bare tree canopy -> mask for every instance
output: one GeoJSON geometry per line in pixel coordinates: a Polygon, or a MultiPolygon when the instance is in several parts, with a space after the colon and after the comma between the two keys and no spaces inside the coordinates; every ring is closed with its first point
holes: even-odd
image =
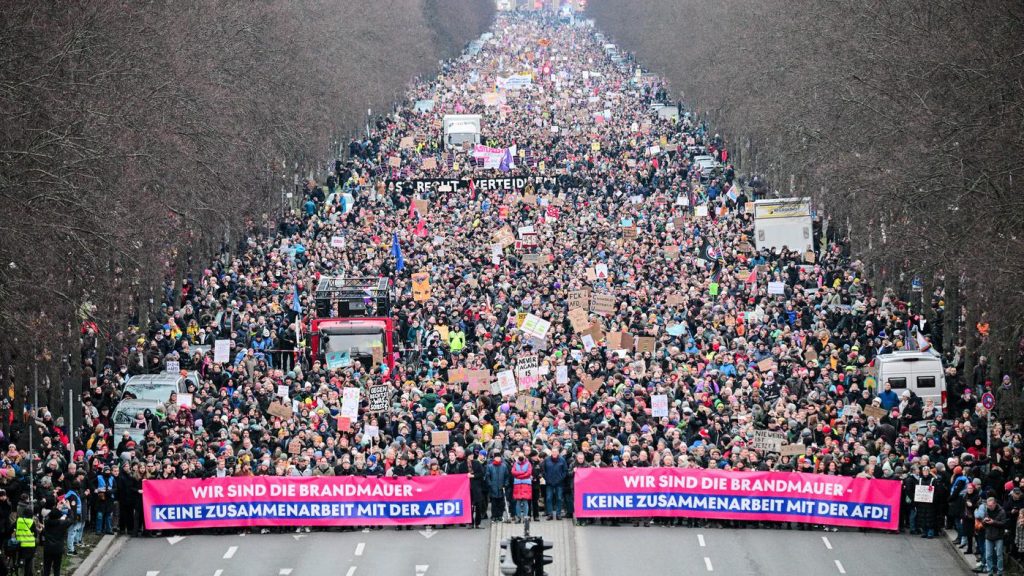
{"type": "Polygon", "coordinates": [[[960,334],[974,353],[986,353],[1011,370],[1020,357],[1024,306],[1024,4],[1007,0],[912,0],[905,2],[752,1],[648,0],[639,11],[636,3],[623,0],[592,0],[588,9],[599,25],[648,66],[665,72],[680,96],[726,137],[745,170],[766,175],[785,197],[792,191],[811,196],[851,242],[881,283],[899,288],[919,311],[944,323],[947,352],[960,334]],[[923,295],[910,294],[912,279],[923,281],[923,295]]]}
{"type": "Polygon", "coordinates": [[[53,357],[60,348],[72,349],[79,322],[87,318],[105,329],[144,316],[152,295],[219,250],[231,231],[278,209],[283,189],[335,156],[341,139],[362,126],[368,108],[387,108],[411,79],[434,69],[439,59],[450,57],[486,28],[495,8],[488,0],[383,0],[375,2],[339,2],[323,0],[108,3],[104,2],[62,3],[11,0],[0,13],[0,289],[1,365],[11,366],[36,353],[53,357]]]}

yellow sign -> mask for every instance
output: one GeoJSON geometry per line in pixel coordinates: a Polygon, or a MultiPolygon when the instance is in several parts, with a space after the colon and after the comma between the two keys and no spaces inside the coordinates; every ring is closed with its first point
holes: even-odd
{"type": "Polygon", "coordinates": [[[412,290],[414,301],[421,302],[428,300],[431,296],[431,289],[429,273],[425,272],[417,272],[412,275],[412,290]]]}

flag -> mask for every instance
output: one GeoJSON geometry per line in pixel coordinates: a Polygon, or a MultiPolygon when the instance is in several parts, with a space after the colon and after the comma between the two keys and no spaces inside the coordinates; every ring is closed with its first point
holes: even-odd
{"type": "Polygon", "coordinates": [[[751,271],[747,278],[746,277],[745,283],[751,283],[756,284],[757,282],[757,271],[756,267],[751,270],[751,271]]]}
{"type": "Polygon", "coordinates": [[[921,352],[927,351],[931,348],[931,344],[927,341],[923,334],[919,330],[915,332],[916,337],[917,347],[921,352]]]}
{"type": "Polygon", "coordinates": [[[293,285],[293,292],[291,308],[296,314],[302,314],[302,308],[298,291],[297,283],[293,285]]]}
{"type": "Polygon", "coordinates": [[[468,186],[470,193],[470,198],[475,201],[476,194],[475,183],[473,179],[470,179],[469,182],[468,186]]]}
{"type": "Polygon", "coordinates": [[[502,158],[498,168],[501,172],[506,173],[510,171],[514,167],[512,158],[512,154],[511,149],[506,149],[504,156],[502,158]]]}
{"type": "Polygon", "coordinates": [[[393,232],[393,242],[391,250],[391,255],[395,257],[395,264],[396,272],[401,272],[404,268],[404,261],[401,250],[397,232],[393,232]]]}

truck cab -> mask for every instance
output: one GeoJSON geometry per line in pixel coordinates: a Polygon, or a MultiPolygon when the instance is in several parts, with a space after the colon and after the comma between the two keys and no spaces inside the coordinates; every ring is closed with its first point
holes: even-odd
{"type": "Polygon", "coordinates": [[[390,316],[392,303],[390,279],[384,278],[331,277],[320,277],[315,294],[316,314],[310,323],[311,358],[319,360],[330,369],[347,368],[358,362],[368,371],[376,364],[384,364],[388,377],[394,376],[394,321],[390,316]]]}

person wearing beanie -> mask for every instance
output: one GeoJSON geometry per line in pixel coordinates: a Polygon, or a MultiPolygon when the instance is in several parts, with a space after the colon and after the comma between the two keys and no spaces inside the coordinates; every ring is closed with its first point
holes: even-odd
{"type": "Polygon", "coordinates": [[[63,558],[68,530],[73,521],[69,516],[70,512],[70,504],[63,498],[54,509],[50,510],[41,533],[43,548],[43,576],[50,576],[51,572],[55,576],[60,576],[61,565],[63,558]]]}

